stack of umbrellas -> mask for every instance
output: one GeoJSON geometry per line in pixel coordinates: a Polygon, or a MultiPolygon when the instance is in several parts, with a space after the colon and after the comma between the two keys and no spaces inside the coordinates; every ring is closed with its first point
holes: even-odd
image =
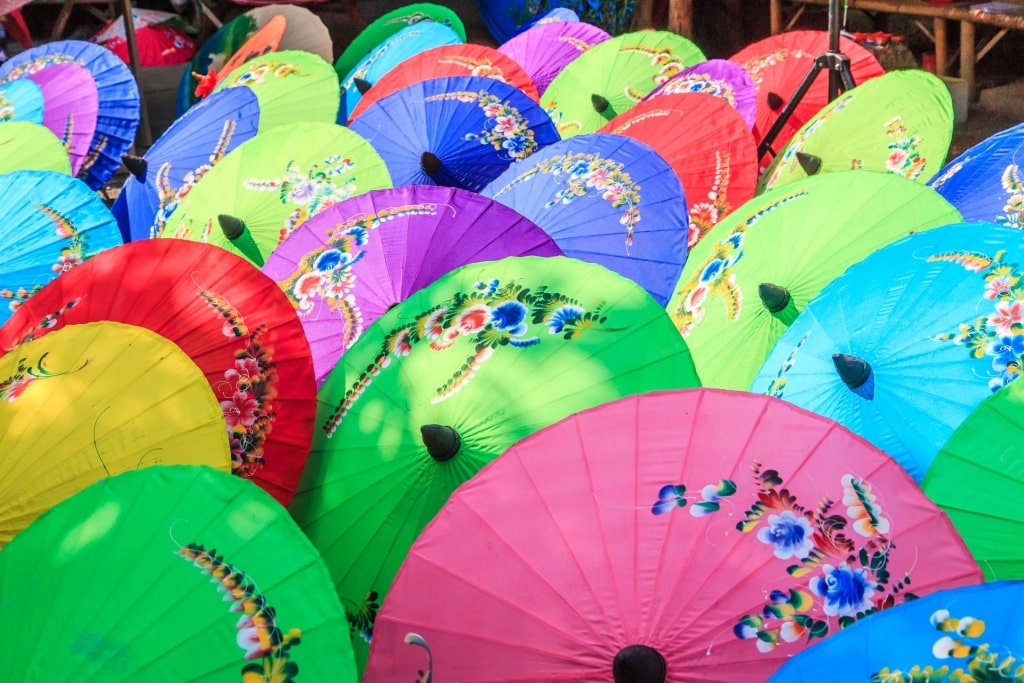
{"type": "Polygon", "coordinates": [[[29,50],[0,68],[0,187],[6,252],[0,278],[0,615],[21,627],[0,648],[0,669],[10,680],[147,679],[177,670],[200,680],[287,681],[726,681],[822,679],[913,681],[926,674],[982,681],[1008,669],[1017,643],[1004,634],[1024,571],[1015,502],[1024,486],[1019,413],[1024,342],[1019,129],[1002,132],[944,166],[952,133],[952,101],[940,80],[922,71],[885,73],[869,53],[850,48],[857,86],[834,101],[813,90],[764,159],[756,149],[825,34],[799,31],[750,46],[729,60],[709,60],[694,42],[666,31],[609,32],[564,7],[523,21],[499,48],[471,44],[452,10],[425,2],[397,9],[376,20],[337,57],[322,22],[302,7],[260,6],[224,25],[195,55],[179,91],[180,116],[143,155],[132,149],[139,89],[120,61],[101,46],[71,41],[29,50]],[[122,163],[130,175],[109,210],[97,193],[122,163]],[[864,648],[900,632],[906,649],[864,648]]]}

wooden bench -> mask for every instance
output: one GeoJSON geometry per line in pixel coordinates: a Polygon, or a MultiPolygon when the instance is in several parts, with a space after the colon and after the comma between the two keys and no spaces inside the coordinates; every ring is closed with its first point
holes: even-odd
{"type": "MultiPolygon", "coordinates": [[[[935,45],[936,71],[937,75],[945,75],[958,55],[960,64],[959,77],[966,82],[970,98],[975,99],[977,95],[975,66],[978,60],[982,58],[1011,30],[1024,30],[1024,2],[1017,0],[1002,3],[1022,9],[1021,13],[984,11],[972,8],[982,3],[977,0],[944,4],[935,4],[921,0],[847,0],[848,7],[862,10],[932,18],[932,31],[918,21],[918,25],[935,45]],[[947,37],[948,21],[959,21],[960,41],[959,54],[949,55],[947,37]],[[976,34],[977,25],[996,27],[996,32],[979,43],[976,34]]],[[[792,27],[807,5],[827,6],[830,0],[785,0],[786,3],[800,5],[795,15],[784,24],[783,6],[784,0],[770,0],[771,33],[775,34],[792,27]]]]}

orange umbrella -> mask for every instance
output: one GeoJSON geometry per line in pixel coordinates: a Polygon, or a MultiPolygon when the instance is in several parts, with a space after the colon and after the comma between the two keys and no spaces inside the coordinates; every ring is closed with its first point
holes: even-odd
{"type": "Polygon", "coordinates": [[[199,80],[194,93],[201,98],[211,93],[217,84],[226,76],[249,60],[278,50],[287,27],[287,19],[281,15],[275,15],[243,44],[224,64],[219,70],[211,67],[205,75],[199,74],[192,74],[199,80]]]}

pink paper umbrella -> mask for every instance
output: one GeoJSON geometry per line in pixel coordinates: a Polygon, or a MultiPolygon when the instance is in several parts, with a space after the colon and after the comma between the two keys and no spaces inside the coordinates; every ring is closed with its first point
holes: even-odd
{"type": "Polygon", "coordinates": [[[73,174],[77,175],[86,158],[96,129],[99,106],[97,86],[90,70],[76,64],[67,63],[51,65],[25,76],[40,85],[44,99],[44,126],[53,132],[64,144],[71,162],[73,174]]]}
{"type": "Polygon", "coordinates": [[[509,256],[557,256],[563,253],[540,227],[508,207],[470,191],[438,186],[407,185],[399,188],[371,191],[334,205],[301,224],[268,257],[262,271],[277,281],[295,306],[310,344],[318,383],[322,383],[342,355],[370,324],[399,302],[454,269],[470,263],[500,259],[509,256]]]}
{"type": "Polygon", "coordinates": [[[459,489],[413,545],[375,621],[365,683],[421,680],[472,682],[568,681],[649,683],[703,681],[748,683],[765,680],[792,655],[873,613],[937,590],[980,582],[981,573],[945,515],[931,503],[895,461],[834,422],[764,395],[701,389],[636,395],[574,415],[519,442],[459,489]]]}

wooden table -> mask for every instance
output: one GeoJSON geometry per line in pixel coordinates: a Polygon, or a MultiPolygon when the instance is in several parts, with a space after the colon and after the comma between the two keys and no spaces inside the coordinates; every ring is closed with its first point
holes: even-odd
{"type": "MultiPolygon", "coordinates": [[[[967,83],[969,95],[972,100],[977,97],[976,76],[975,70],[977,61],[984,57],[1010,30],[1024,30],[1024,15],[981,11],[971,8],[979,2],[970,3],[934,4],[921,0],[846,0],[849,8],[922,17],[931,17],[933,21],[932,31],[918,24],[935,44],[936,70],[937,75],[945,75],[957,55],[950,57],[947,39],[948,21],[960,22],[959,77],[967,83]],[[996,26],[997,32],[979,45],[976,35],[976,25],[996,26]]],[[[804,7],[800,8],[796,17],[792,18],[787,25],[783,25],[783,0],[770,0],[771,34],[790,29],[804,7]]],[[[784,0],[794,4],[827,6],[830,0],[784,0]]],[[[1024,5],[1020,1],[1009,4],[1024,5]]]]}

